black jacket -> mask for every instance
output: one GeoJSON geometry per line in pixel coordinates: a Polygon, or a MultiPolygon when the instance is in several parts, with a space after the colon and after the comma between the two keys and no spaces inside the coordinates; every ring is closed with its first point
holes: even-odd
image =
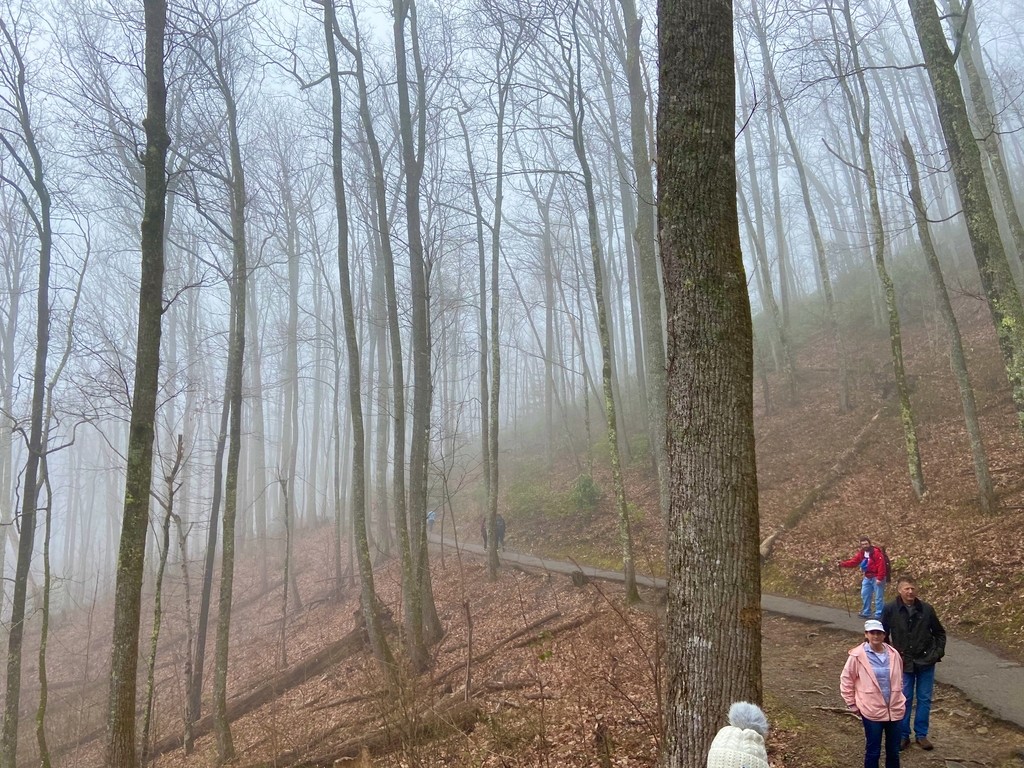
{"type": "Polygon", "coordinates": [[[933,608],[928,604],[918,599],[909,607],[903,604],[902,599],[898,598],[884,606],[881,619],[889,638],[889,642],[901,653],[905,672],[909,673],[933,665],[941,660],[945,653],[946,633],[933,608]]]}

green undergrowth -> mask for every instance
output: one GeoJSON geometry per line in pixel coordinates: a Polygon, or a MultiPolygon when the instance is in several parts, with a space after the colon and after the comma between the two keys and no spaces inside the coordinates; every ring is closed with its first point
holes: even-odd
{"type": "Polygon", "coordinates": [[[820,726],[801,717],[791,709],[778,697],[766,691],[764,695],[765,710],[770,722],[769,746],[773,755],[781,753],[785,765],[815,766],[815,768],[836,768],[847,763],[839,760],[829,747],[830,741],[826,733],[818,733],[820,726]]]}

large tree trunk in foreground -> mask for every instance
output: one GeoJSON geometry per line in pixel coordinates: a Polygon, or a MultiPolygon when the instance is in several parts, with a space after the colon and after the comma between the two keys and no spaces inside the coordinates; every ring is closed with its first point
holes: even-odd
{"type": "Polygon", "coordinates": [[[761,700],[760,579],[758,556],[758,511],[753,428],[752,326],[738,230],[734,149],[735,98],[731,2],[727,0],[660,0],[659,9],[660,90],[658,115],[660,236],[668,320],[668,445],[669,495],[667,563],[668,591],[666,654],[667,688],[664,766],[704,768],[708,748],[731,702],[761,700]]]}
{"type": "Polygon", "coordinates": [[[111,768],[134,768],[137,764],[135,727],[137,674],[141,597],[151,484],[153,443],[159,370],[164,267],[164,225],[166,205],[166,158],[170,140],[166,130],[166,87],[164,75],[164,35],[166,23],[166,0],[145,0],[145,71],[147,86],[147,118],[143,121],[148,144],[142,157],[145,174],[145,195],[141,234],[141,273],[136,363],[127,459],[125,497],[115,593],[106,764],[111,768]]]}

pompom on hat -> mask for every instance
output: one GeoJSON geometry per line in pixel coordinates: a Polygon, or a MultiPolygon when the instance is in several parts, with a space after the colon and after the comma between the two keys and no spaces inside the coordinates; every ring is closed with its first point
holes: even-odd
{"type": "Polygon", "coordinates": [[[707,757],[707,768],[770,768],[764,739],[768,731],[768,724],[765,714],[757,705],[746,702],[736,702],[729,708],[729,725],[721,729],[715,737],[707,757]]]}

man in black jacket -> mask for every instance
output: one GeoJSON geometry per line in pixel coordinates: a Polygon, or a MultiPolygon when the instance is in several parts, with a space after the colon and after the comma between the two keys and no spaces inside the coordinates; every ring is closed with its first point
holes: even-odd
{"type": "Polygon", "coordinates": [[[911,713],[916,691],[916,714],[914,718],[914,731],[917,743],[926,751],[934,748],[928,737],[929,719],[936,664],[941,660],[945,652],[946,634],[932,606],[917,598],[915,580],[905,574],[899,578],[897,586],[898,597],[884,607],[881,620],[892,646],[900,652],[903,659],[903,687],[907,702],[906,711],[902,721],[901,750],[910,746],[911,713]]]}

